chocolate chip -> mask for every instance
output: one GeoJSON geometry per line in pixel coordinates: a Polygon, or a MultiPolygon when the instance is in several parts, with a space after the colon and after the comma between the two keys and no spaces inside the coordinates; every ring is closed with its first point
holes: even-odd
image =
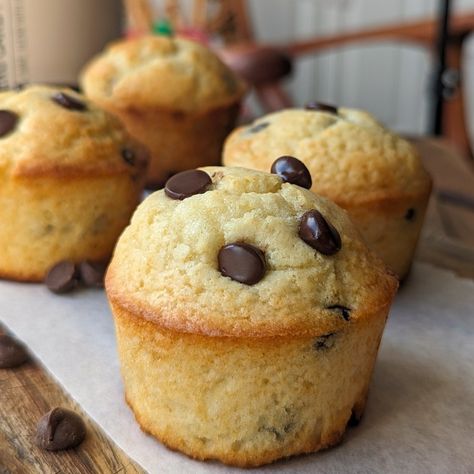
{"type": "Polygon", "coordinates": [[[177,200],[182,200],[194,195],[204,193],[212,182],[212,181],[208,174],[200,170],[187,170],[189,171],[184,171],[177,174],[168,179],[165,185],[165,192],[168,197],[177,200]]]}
{"type": "Polygon", "coordinates": [[[338,114],[338,109],[337,107],[330,104],[329,104],[313,101],[311,102],[310,102],[305,105],[305,109],[308,110],[326,112],[336,115],[338,114]]]}
{"type": "Polygon", "coordinates": [[[63,92],[59,92],[52,96],[52,100],[61,106],[69,110],[82,111],[86,110],[86,105],[81,101],[63,92]]]}
{"type": "Polygon", "coordinates": [[[350,319],[350,313],[351,309],[341,305],[332,305],[327,307],[328,310],[334,310],[340,313],[340,315],[345,319],[343,320],[349,321],[350,319]]]}
{"type": "Polygon", "coordinates": [[[71,410],[57,407],[45,414],[38,422],[35,441],[40,448],[51,451],[55,451],[72,448],[77,446],[84,440],[86,433],[86,428],[84,422],[81,417],[71,410]]]}
{"type": "Polygon", "coordinates": [[[236,281],[248,285],[253,285],[260,281],[264,276],[266,271],[266,263],[264,253],[259,249],[249,244],[241,243],[232,243],[222,247],[219,252],[218,257],[218,263],[220,272],[225,276],[227,276],[236,281]]]}
{"type": "Polygon", "coordinates": [[[269,126],[271,124],[268,122],[262,122],[253,126],[247,130],[250,133],[257,133],[263,130],[269,126]]]}
{"type": "Polygon", "coordinates": [[[93,287],[100,288],[104,286],[104,278],[105,272],[107,268],[107,264],[103,262],[98,262],[84,261],[79,264],[79,271],[80,279],[83,284],[88,287],[93,287]]]}
{"type": "Polygon", "coordinates": [[[13,338],[7,335],[3,334],[0,337],[0,369],[13,368],[18,366],[22,364],[27,361],[29,357],[24,346],[17,341],[13,338]]]}
{"type": "Polygon", "coordinates": [[[127,148],[123,148],[121,152],[121,155],[124,161],[128,164],[132,166],[135,164],[135,155],[133,151],[127,148]]]}
{"type": "Polygon", "coordinates": [[[335,333],[328,333],[330,334],[320,336],[316,338],[313,344],[314,349],[318,350],[319,351],[327,350],[333,347],[334,346],[335,338],[335,333]]]}
{"type": "Polygon", "coordinates": [[[78,274],[76,265],[72,262],[68,261],[62,261],[53,266],[48,272],[45,279],[45,283],[49,290],[59,294],[69,292],[77,286],[78,280],[78,274]]]}
{"type": "Polygon", "coordinates": [[[18,120],[18,115],[13,112],[6,110],[0,110],[0,138],[5,136],[9,134],[15,127],[18,120]]]}
{"type": "Polygon", "coordinates": [[[354,407],[351,412],[351,415],[348,421],[348,426],[354,427],[359,425],[362,418],[363,414],[360,410],[356,410],[354,407]]]}
{"type": "Polygon", "coordinates": [[[283,181],[303,187],[303,188],[310,189],[312,185],[312,181],[310,173],[305,164],[296,158],[291,156],[281,156],[271,165],[271,172],[281,177],[283,181]]]}
{"type": "Polygon", "coordinates": [[[416,213],[415,209],[411,208],[409,208],[406,213],[404,217],[407,221],[413,221],[415,217],[416,213]]]}
{"type": "Polygon", "coordinates": [[[322,254],[327,255],[332,255],[338,252],[341,248],[341,239],[338,231],[323,217],[319,211],[315,210],[312,210],[307,212],[302,216],[299,227],[299,235],[302,240],[322,254]]]}

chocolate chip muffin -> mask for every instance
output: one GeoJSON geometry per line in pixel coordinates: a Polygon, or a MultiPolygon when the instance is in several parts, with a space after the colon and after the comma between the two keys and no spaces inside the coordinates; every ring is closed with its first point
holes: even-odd
{"type": "Polygon", "coordinates": [[[106,113],[72,90],[35,86],[20,90],[0,93],[0,213],[2,224],[0,231],[0,277],[23,281],[41,281],[51,266],[62,260],[80,261],[84,260],[99,261],[109,259],[118,236],[127,224],[139,200],[144,182],[146,155],[144,148],[131,138],[117,119],[106,113]]]}
{"type": "Polygon", "coordinates": [[[398,282],[363,242],[344,211],[331,202],[275,175],[238,168],[211,167],[180,173],[168,181],[164,190],[154,193],[142,203],[118,243],[106,279],[106,289],[114,316],[127,400],[142,428],[170,447],[198,459],[216,459],[235,466],[256,466],[292,455],[320,450],[338,443],[350,420],[359,420],[365,406],[370,379],[387,314],[398,282]]]}
{"type": "Polygon", "coordinates": [[[295,156],[305,163],[313,178],[312,191],[329,198],[347,210],[369,245],[402,279],[409,271],[422,225],[431,187],[431,180],[424,168],[416,151],[409,143],[386,129],[369,114],[359,110],[339,108],[324,104],[312,103],[305,109],[290,109],[264,116],[248,126],[237,128],[226,141],[223,157],[224,164],[230,166],[241,166],[268,172],[276,157],[287,155],[295,156]]]}
{"type": "Polygon", "coordinates": [[[208,49],[198,43],[175,37],[149,36],[114,43],[88,65],[82,75],[82,84],[86,94],[100,105],[116,115],[124,122],[131,133],[151,150],[151,161],[148,177],[149,187],[161,187],[170,175],[182,170],[219,163],[224,139],[234,126],[239,110],[239,104],[244,92],[243,83],[208,49]]]}

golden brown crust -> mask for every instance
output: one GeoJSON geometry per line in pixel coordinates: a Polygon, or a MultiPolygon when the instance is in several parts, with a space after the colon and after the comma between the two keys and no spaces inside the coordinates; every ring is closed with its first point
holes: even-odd
{"type": "Polygon", "coordinates": [[[284,337],[261,339],[205,337],[193,334],[180,334],[160,327],[112,304],[127,401],[142,429],[173,449],[199,460],[218,460],[227,464],[243,467],[253,467],[291,456],[325,449],[340,441],[351,418],[360,419],[365,407],[370,379],[386,315],[381,313],[331,337],[335,337],[327,347],[321,349],[317,339],[284,337]]]}
{"type": "Polygon", "coordinates": [[[431,181],[429,181],[426,187],[416,192],[412,192],[401,195],[395,196],[381,195],[384,193],[373,194],[361,201],[353,201],[342,198],[338,201],[333,201],[350,213],[354,210],[364,209],[368,212],[402,213],[407,210],[407,204],[420,201],[426,202],[426,196],[430,194],[432,187],[431,181]]]}
{"type": "MultiPolygon", "coordinates": [[[[315,337],[349,328],[352,323],[345,321],[340,317],[336,317],[332,311],[321,309],[313,313],[314,319],[318,321],[317,326],[309,325],[305,314],[301,318],[292,311],[288,313],[287,318],[279,318],[278,324],[270,320],[263,320],[256,323],[250,323],[252,312],[242,314],[238,324],[226,324],[219,318],[220,314],[212,315],[200,315],[191,311],[184,313],[173,310],[173,304],[165,308],[151,306],[127,297],[117,291],[118,285],[114,282],[113,269],[109,268],[106,277],[106,283],[108,299],[115,306],[139,318],[152,322],[162,328],[175,331],[181,333],[196,334],[213,337],[241,337],[261,339],[271,339],[285,336],[298,337],[315,337]],[[221,321],[219,325],[214,324],[216,320],[221,321]],[[281,322],[287,320],[287,324],[281,322]]],[[[356,320],[360,318],[369,318],[374,314],[388,310],[391,304],[398,285],[395,282],[385,296],[387,300],[378,302],[377,306],[368,306],[365,311],[351,311],[351,317],[356,320]]],[[[391,277],[394,282],[397,278],[391,277]]]]}
{"type": "Polygon", "coordinates": [[[114,303],[163,327],[182,332],[232,336],[267,337],[283,335],[317,335],[338,330],[388,307],[397,289],[397,283],[377,257],[373,255],[361,241],[359,235],[343,211],[332,203],[296,186],[282,183],[280,178],[270,174],[234,168],[205,168],[214,181],[208,192],[179,201],[168,198],[163,191],[158,191],[145,200],[137,210],[131,224],[121,236],[106,278],[108,297],[114,303]],[[268,268],[264,278],[254,286],[243,285],[223,276],[217,268],[217,254],[221,246],[232,241],[245,241],[265,250],[268,268]],[[342,239],[342,249],[333,256],[321,255],[298,237],[298,224],[303,212],[317,208],[338,230],[342,239]],[[338,311],[326,309],[333,305],[342,305],[351,309],[350,321],[346,321],[338,311]]]}
{"type": "MultiPolygon", "coordinates": [[[[109,169],[91,166],[87,167],[82,167],[79,165],[65,167],[52,164],[30,164],[32,165],[17,167],[12,176],[15,178],[29,178],[33,179],[46,177],[55,179],[75,179],[107,177],[130,176],[130,170],[123,167],[120,169],[109,169]]],[[[137,149],[138,145],[133,148],[137,149]]]]}
{"type": "MultiPolygon", "coordinates": [[[[142,430],[146,433],[155,437],[170,450],[183,453],[193,459],[201,461],[219,461],[225,464],[242,468],[252,468],[257,467],[274,462],[282,458],[278,448],[244,458],[240,455],[230,452],[224,453],[217,455],[203,455],[201,451],[192,448],[180,438],[170,431],[164,436],[155,429],[154,425],[149,425],[143,421],[130,401],[125,393],[125,400],[133,412],[136,420],[142,430]]],[[[291,454],[283,457],[284,459],[300,455],[313,453],[327,449],[336,446],[342,442],[346,429],[348,421],[344,419],[334,425],[339,425],[340,429],[336,429],[331,434],[322,439],[318,437],[314,440],[309,440],[302,446],[291,454]]]]}
{"type": "Polygon", "coordinates": [[[128,176],[120,175],[115,177],[66,178],[59,180],[52,178],[29,178],[13,179],[3,184],[0,194],[0,206],[3,223],[0,235],[0,244],[3,249],[0,255],[0,277],[21,281],[42,281],[48,270],[57,262],[63,260],[70,260],[78,262],[83,260],[108,261],[118,237],[127,224],[140,198],[142,183],[134,181],[128,176]]]}
{"type": "Polygon", "coordinates": [[[17,282],[28,283],[38,283],[42,281],[44,277],[44,273],[36,271],[35,272],[24,268],[20,270],[16,269],[9,271],[0,271],[0,279],[4,280],[8,280],[17,282]]]}
{"type": "Polygon", "coordinates": [[[357,223],[358,228],[372,250],[376,252],[391,270],[395,272],[400,280],[404,279],[409,273],[416,248],[417,241],[421,232],[425,213],[428,202],[429,193],[416,196],[408,196],[390,200],[382,200],[376,203],[358,205],[353,203],[346,208],[353,222],[357,223]]]}

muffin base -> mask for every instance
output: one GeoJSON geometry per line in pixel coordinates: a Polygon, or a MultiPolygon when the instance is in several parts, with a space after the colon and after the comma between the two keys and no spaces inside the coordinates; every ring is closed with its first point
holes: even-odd
{"type": "Polygon", "coordinates": [[[163,187],[167,179],[175,173],[204,166],[220,164],[222,147],[225,139],[235,125],[241,104],[237,102],[201,113],[192,114],[176,111],[157,109],[108,109],[119,117],[126,126],[131,135],[147,146],[150,152],[150,163],[147,176],[147,188],[158,188],[163,187]]]}
{"type": "Polygon", "coordinates": [[[353,323],[347,330],[324,336],[247,338],[217,337],[181,333],[163,328],[134,314],[112,302],[120,358],[127,400],[143,430],[151,434],[172,449],[199,460],[212,459],[228,464],[243,467],[257,466],[294,455],[313,452],[332,446],[340,441],[351,418],[360,419],[364,410],[370,380],[388,309],[382,310],[369,321],[353,323]]]}
{"type": "Polygon", "coordinates": [[[347,205],[347,203],[337,203],[347,210],[351,219],[357,226],[367,244],[402,281],[408,276],[412,263],[422,228],[431,189],[429,187],[423,194],[385,201],[347,205]]]}
{"type": "Polygon", "coordinates": [[[37,282],[42,281],[46,273],[53,265],[62,260],[79,261],[83,260],[108,261],[119,236],[128,223],[133,212],[139,201],[142,183],[133,181],[128,174],[114,176],[38,178],[32,177],[21,177],[13,178],[0,190],[0,205],[3,223],[0,233],[0,277],[13,280],[37,282]]]}

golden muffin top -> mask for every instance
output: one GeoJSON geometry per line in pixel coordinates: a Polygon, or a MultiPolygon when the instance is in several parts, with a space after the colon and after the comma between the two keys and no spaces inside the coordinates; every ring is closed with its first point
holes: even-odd
{"type": "Polygon", "coordinates": [[[252,337],[309,335],[316,336],[347,328],[359,321],[369,320],[390,304],[398,284],[396,279],[366,246],[344,211],[330,201],[273,174],[237,168],[209,167],[181,173],[170,179],[164,189],[149,196],[137,209],[130,225],[121,236],[107,274],[106,286],[109,299],[138,316],[178,331],[211,335],[252,337]]]}
{"type": "Polygon", "coordinates": [[[144,174],[147,160],[147,154],[144,148],[130,137],[118,120],[75,91],[69,89],[40,86],[31,86],[19,91],[0,92],[0,173],[20,177],[55,176],[59,177],[76,176],[94,176],[128,174],[132,177],[138,177],[144,174]]]}
{"type": "Polygon", "coordinates": [[[109,107],[124,109],[158,108],[184,112],[200,112],[227,105],[239,101],[245,90],[243,83],[211,50],[195,42],[176,37],[146,36],[134,39],[122,40],[111,44],[84,69],[81,80],[85,93],[94,100],[109,107]]]}
{"type": "Polygon", "coordinates": [[[330,198],[347,209],[354,203],[368,203],[426,193],[431,181],[421,162],[419,155],[413,146],[405,140],[387,130],[368,113],[360,110],[327,106],[318,107],[316,103],[313,109],[288,109],[261,117],[252,124],[238,128],[228,137],[224,148],[223,159],[224,165],[245,167],[265,171],[269,171],[275,156],[286,155],[296,156],[306,164],[313,178],[312,191],[330,198]]]}

